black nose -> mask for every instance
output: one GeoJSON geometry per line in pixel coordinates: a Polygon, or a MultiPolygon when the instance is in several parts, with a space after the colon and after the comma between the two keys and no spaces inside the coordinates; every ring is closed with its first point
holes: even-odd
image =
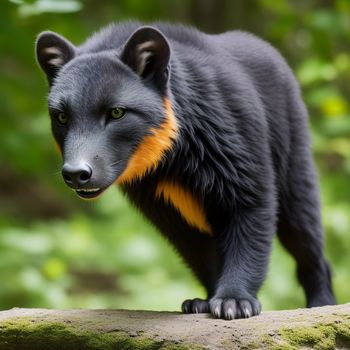
{"type": "Polygon", "coordinates": [[[67,163],[63,165],[62,171],[62,175],[66,184],[70,186],[71,187],[78,188],[87,183],[90,179],[92,175],[92,170],[88,164],[84,163],[73,165],[67,163]]]}

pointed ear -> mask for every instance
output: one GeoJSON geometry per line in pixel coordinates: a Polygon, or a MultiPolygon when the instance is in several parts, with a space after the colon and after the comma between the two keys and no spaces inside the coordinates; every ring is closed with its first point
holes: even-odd
{"type": "Polygon", "coordinates": [[[144,26],[135,31],[128,40],[125,45],[121,56],[121,60],[143,79],[152,79],[159,89],[163,90],[166,86],[168,80],[169,70],[169,62],[171,53],[169,44],[167,40],[161,32],[154,28],[149,26],[144,26]]]}
{"type": "Polygon", "coordinates": [[[38,37],[36,43],[36,54],[37,60],[44,72],[45,72],[50,85],[51,86],[55,77],[60,69],[75,56],[75,47],[67,40],[61,36],[55,33],[47,31],[48,32],[42,32],[38,37]]]}

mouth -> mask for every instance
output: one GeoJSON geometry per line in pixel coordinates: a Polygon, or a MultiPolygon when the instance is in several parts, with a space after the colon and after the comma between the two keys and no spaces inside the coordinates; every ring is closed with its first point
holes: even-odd
{"type": "Polygon", "coordinates": [[[105,189],[99,188],[94,188],[90,189],[77,189],[74,191],[78,194],[77,195],[84,199],[91,199],[95,198],[101,194],[104,190],[105,189]]]}

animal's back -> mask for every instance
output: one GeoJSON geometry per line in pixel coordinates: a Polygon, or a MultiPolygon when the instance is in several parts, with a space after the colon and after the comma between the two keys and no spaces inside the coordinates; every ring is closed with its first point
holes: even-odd
{"type": "Polygon", "coordinates": [[[238,31],[232,31],[212,37],[217,45],[229,54],[223,64],[230,66],[230,61],[238,62],[240,68],[245,71],[257,92],[262,103],[264,113],[260,114],[260,118],[266,118],[269,139],[269,143],[276,173],[276,181],[280,190],[287,186],[287,175],[289,158],[293,156],[293,151],[299,148],[310,149],[310,143],[308,134],[304,132],[308,130],[308,116],[300,94],[299,86],[290,68],[285,60],[275,48],[265,41],[249,33],[238,31]],[[294,136],[301,133],[302,137],[299,138],[294,136]]]}

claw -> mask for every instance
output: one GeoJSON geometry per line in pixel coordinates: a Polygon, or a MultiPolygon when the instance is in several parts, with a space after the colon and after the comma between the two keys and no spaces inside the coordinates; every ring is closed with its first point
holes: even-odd
{"type": "Polygon", "coordinates": [[[247,307],[245,306],[243,306],[243,312],[244,318],[249,318],[251,316],[249,311],[247,307]]]}
{"type": "Polygon", "coordinates": [[[190,311],[189,300],[185,300],[182,304],[181,308],[183,313],[189,313],[190,311]]]}
{"type": "Polygon", "coordinates": [[[220,318],[220,313],[221,315],[220,309],[219,305],[218,307],[217,305],[214,310],[214,314],[216,318],[220,318]]]}
{"type": "Polygon", "coordinates": [[[226,313],[226,317],[229,321],[230,320],[234,319],[234,313],[232,308],[228,308],[227,312],[226,313]]]}
{"type": "Polygon", "coordinates": [[[220,318],[228,320],[243,318],[248,318],[252,316],[260,314],[260,304],[257,300],[252,297],[249,299],[222,298],[214,297],[209,303],[211,312],[214,318],[220,318]]]}
{"type": "Polygon", "coordinates": [[[208,301],[197,298],[195,299],[189,299],[184,301],[181,308],[183,313],[205,313],[209,312],[209,308],[208,301]]]}

